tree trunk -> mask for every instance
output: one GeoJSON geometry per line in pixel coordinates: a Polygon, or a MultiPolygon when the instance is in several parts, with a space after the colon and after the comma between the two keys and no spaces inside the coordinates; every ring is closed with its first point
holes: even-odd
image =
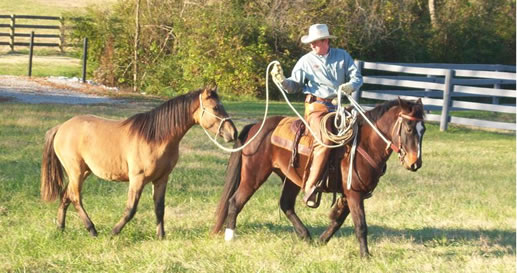
{"type": "Polygon", "coordinates": [[[133,87],[133,91],[136,92],[138,91],[138,50],[139,40],[140,26],[139,22],[140,12],[140,0],[136,0],[136,10],[135,29],[134,50],[133,71],[133,81],[134,79],[133,87]]]}
{"type": "Polygon", "coordinates": [[[435,0],[428,0],[428,4],[430,16],[431,24],[433,30],[436,30],[438,26],[437,17],[436,18],[435,0]]]}

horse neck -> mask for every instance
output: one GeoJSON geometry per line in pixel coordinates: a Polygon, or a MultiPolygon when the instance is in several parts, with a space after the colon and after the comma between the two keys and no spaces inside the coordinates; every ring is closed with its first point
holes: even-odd
{"type": "MultiPolygon", "coordinates": [[[[387,144],[367,123],[363,123],[360,129],[360,135],[359,146],[363,149],[377,162],[383,163],[387,161],[392,153],[392,149],[387,149],[387,144]]],[[[391,142],[391,130],[396,120],[395,113],[398,113],[398,110],[393,108],[384,113],[379,119],[374,122],[374,124],[382,134],[386,138],[391,142]]]]}
{"type": "Polygon", "coordinates": [[[196,113],[196,109],[199,107],[199,103],[193,102],[190,106],[190,114],[184,116],[184,119],[177,119],[173,117],[171,119],[173,122],[172,127],[171,125],[172,130],[170,136],[171,136],[168,140],[168,142],[175,141],[180,141],[188,131],[191,127],[197,124],[196,120],[193,115],[196,113]]]}

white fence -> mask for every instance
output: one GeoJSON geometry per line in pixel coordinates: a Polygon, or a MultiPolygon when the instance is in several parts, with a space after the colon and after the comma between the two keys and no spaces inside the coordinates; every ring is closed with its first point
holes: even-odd
{"type": "Polygon", "coordinates": [[[443,64],[423,64],[381,63],[356,61],[356,63],[363,73],[364,88],[369,85],[382,86],[393,86],[387,90],[365,90],[354,93],[355,99],[364,98],[382,100],[392,100],[397,98],[412,99],[422,98],[426,110],[441,110],[441,115],[431,114],[426,115],[426,120],[439,121],[441,131],[447,130],[448,123],[516,131],[516,123],[500,122],[460,117],[450,115],[451,110],[475,110],[516,114],[516,104],[506,105],[499,104],[500,98],[516,98],[515,84],[516,80],[516,66],[500,65],[443,64]],[[492,97],[491,103],[470,102],[464,99],[468,97],[492,97]],[[373,73],[367,70],[374,70],[386,75],[364,75],[373,73]],[[402,87],[400,90],[392,87],[402,87]]]}

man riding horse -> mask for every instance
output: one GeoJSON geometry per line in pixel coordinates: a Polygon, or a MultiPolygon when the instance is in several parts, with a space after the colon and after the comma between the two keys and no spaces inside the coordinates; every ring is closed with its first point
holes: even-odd
{"type": "MultiPolygon", "coordinates": [[[[305,119],[313,131],[317,133],[316,137],[323,143],[328,145],[333,144],[330,140],[322,136],[320,127],[321,120],[327,113],[335,111],[335,105],[332,101],[340,90],[349,94],[359,89],[362,84],[362,77],[353,60],[347,51],[337,48],[330,48],[329,39],[337,37],[330,35],[326,24],[315,24],[309,27],[309,33],[301,38],[301,43],[310,44],[312,51],[301,57],[294,67],[289,78],[285,78],[280,64],[276,64],[271,72],[274,81],[285,89],[289,93],[302,92],[306,94],[305,105],[305,119]]],[[[315,141],[313,145],[312,162],[308,176],[304,178],[304,202],[310,207],[316,207],[316,185],[322,174],[330,153],[329,148],[315,141]]]]}

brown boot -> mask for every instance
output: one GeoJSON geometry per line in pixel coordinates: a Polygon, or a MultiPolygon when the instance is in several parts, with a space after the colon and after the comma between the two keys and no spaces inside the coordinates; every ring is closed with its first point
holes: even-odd
{"type": "Polygon", "coordinates": [[[325,165],[328,159],[330,153],[330,149],[323,146],[315,143],[313,153],[313,157],[311,166],[309,171],[309,175],[305,184],[304,190],[305,194],[303,200],[308,207],[314,208],[319,205],[317,201],[316,194],[317,196],[316,190],[317,191],[316,185],[324,171],[325,165]]]}

